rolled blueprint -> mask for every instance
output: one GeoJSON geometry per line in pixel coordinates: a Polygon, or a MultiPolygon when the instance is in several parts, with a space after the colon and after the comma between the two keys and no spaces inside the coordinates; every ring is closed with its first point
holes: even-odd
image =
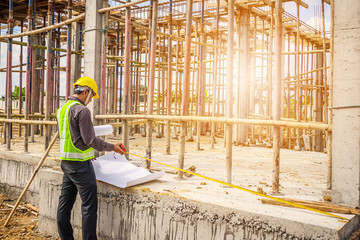
{"type": "Polygon", "coordinates": [[[113,132],[113,128],[112,125],[101,125],[99,126],[94,126],[95,135],[98,136],[102,136],[110,134],[113,132]]]}

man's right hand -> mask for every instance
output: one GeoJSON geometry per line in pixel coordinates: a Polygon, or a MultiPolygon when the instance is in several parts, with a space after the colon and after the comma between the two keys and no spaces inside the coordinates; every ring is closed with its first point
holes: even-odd
{"type": "Polygon", "coordinates": [[[124,145],[121,143],[117,143],[115,144],[114,145],[114,152],[118,153],[122,155],[126,152],[120,147],[124,145]]]}

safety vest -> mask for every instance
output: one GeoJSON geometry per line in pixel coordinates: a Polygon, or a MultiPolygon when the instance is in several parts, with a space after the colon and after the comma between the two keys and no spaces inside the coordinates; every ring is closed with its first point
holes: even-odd
{"type": "Polygon", "coordinates": [[[75,147],[72,140],[71,135],[69,124],[69,114],[71,107],[78,104],[83,105],[79,102],[74,100],[68,100],[65,105],[57,110],[57,118],[59,127],[60,145],[60,160],[81,161],[85,161],[94,158],[94,151],[91,147],[83,151],[75,147]]]}

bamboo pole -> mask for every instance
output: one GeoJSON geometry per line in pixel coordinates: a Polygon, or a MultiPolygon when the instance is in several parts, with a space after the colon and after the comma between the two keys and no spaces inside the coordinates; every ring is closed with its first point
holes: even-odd
{"type": "Polygon", "coordinates": [[[326,36],[325,23],[325,19],[324,0],[321,1],[322,13],[322,33],[323,37],[322,38],[323,50],[324,50],[322,54],[323,60],[323,75],[324,95],[324,120],[326,124],[328,121],[328,94],[327,75],[327,71],[326,64],[327,66],[326,49],[326,36]]]}
{"type": "MultiPolygon", "coordinates": [[[[60,23],[54,25],[50,25],[47,27],[42,28],[31,31],[23,32],[23,33],[4,35],[0,36],[0,39],[9,38],[16,38],[26,36],[34,35],[50,31],[57,28],[70,24],[70,23],[79,21],[85,18],[85,13],[83,13],[79,15],[78,16],[60,23]]],[[[53,1],[49,0],[49,5],[51,1],[52,2],[53,1]]],[[[30,1],[29,0],[29,4],[30,6],[30,1]]],[[[34,3],[32,2],[31,2],[32,5],[34,3]]],[[[66,51],[65,49],[64,51],[66,51]]]]}
{"type": "MultiPolygon", "coordinates": [[[[54,108],[52,109],[58,109],[60,104],[60,53],[58,52],[56,52],[56,59],[55,57],[56,62],[55,66],[57,67],[56,72],[56,87],[55,85],[56,92],[55,90],[56,97],[54,103],[54,108]]],[[[60,48],[60,28],[57,29],[56,47],[59,48],[60,48]]],[[[60,21],[60,13],[58,13],[58,24],[60,21]]],[[[37,106],[39,106],[39,104],[37,101],[37,106]]],[[[38,86],[37,89],[39,89],[38,86]]],[[[39,82],[39,77],[38,79],[39,82]]],[[[39,74],[37,75],[39,76],[39,74]]],[[[38,99],[37,100],[38,102],[38,99]]]]}
{"type": "MultiPolygon", "coordinates": [[[[20,66],[19,83],[19,114],[22,114],[23,101],[22,100],[23,94],[22,96],[23,82],[23,47],[21,44],[20,49],[20,57],[19,55],[20,62],[20,66]]],[[[21,123],[19,126],[19,137],[23,136],[22,135],[21,131],[22,129],[21,123]]],[[[23,21],[21,21],[21,27],[20,25],[21,31],[22,33],[23,31],[23,21]]],[[[21,37],[21,42],[23,41],[23,37],[21,37]]]]}
{"type": "MultiPolygon", "coordinates": [[[[122,102],[124,102],[122,95],[123,83],[123,69],[124,65],[122,60],[121,62],[120,67],[120,78],[119,95],[119,112],[121,115],[122,111],[122,102]]],[[[124,47],[124,35],[122,31],[121,35],[120,50],[121,55],[123,55],[124,47]]],[[[119,130],[119,135],[120,133],[120,128],[119,130]]]]}
{"type": "MultiPolygon", "coordinates": [[[[329,101],[328,106],[329,104],[328,117],[328,123],[332,125],[332,118],[333,96],[333,86],[334,72],[333,74],[334,66],[334,0],[330,0],[331,7],[330,26],[330,76],[329,81],[330,79],[329,86],[329,101]]],[[[327,190],[331,190],[332,188],[332,134],[331,132],[327,132],[327,187],[326,185],[327,190]]],[[[324,22],[323,23],[323,28],[325,29],[324,22]]],[[[324,20],[324,15],[323,17],[323,22],[324,20]]],[[[324,37],[325,39],[325,35],[324,33],[324,37]]],[[[323,1],[322,2],[324,5],[323,1]]],[[[325,30],[324,31],[325,34],[325,30]]]]}
{"type": "MultiPolygon", "coordinates": [[[[180,46],[180,42],[178,39],[176,47],[176,67],[175,84],[175,103],[174,107],[175,115],[178,115],[178,104],[179,96],[178,98],[179,90],[178,91],[179,83],[179,58],[180,46]]],[[[177,24],[177,33],[179,37],[180,35],[180,26],[181,25],[177,24]]],[[[176,130],[174,131],[175,135],[176,137],[177,135],[176,130]]]]}
{"type": "MultiPolygon", "coordinates": [[[[26,83],[25,104],[25,114],[24,116],[26,121],[29,117],[31,103],[30,92],[31,85],[30,87],[31,81],[31,76],[32,78],[31,71],[31,67],[32,63],[31,59],[32,51],[32,44],[31,46],[32,37],[28,36],[30,37],[27,37],[27,58],[26,79],[26,83]]],[[[29,0],[28,11],[28,30],[31,31],[32,29],[33,13],[32,15],[33,7],[33,0],[29,0]]],[[[24,126],[24,152],[28,152],[28,145],[29,129],[30,131],[29,126],[24,126]]]]}
{"type": "MultiPolygon", "coordinates": [[[[200,55],[199,77],[200,75],[199,82],[199,92],[198,90],[199,98],[199,111],[198,115],[200,116],[204,116],[205,114],[206,99],[205,93],[206,95],[206,64],[207,63],[203,62],[206,58],[206,46],[202,45],[200,45],[200,50],[199,57],[200,55]]],[[[205,27],[204,10],[205,12],[205,0],[201,0],[201,22],[200,26],[201,30],[200,35],[200,40],[201,44],[206,42],[205,27]]],[[[197,131],[199,131],[198,137],[199,147],[200,147],[200,135],[202,135],[206,134],[204,126],[202,123],[198,126],[197,131]]],[[[199,148],[198,148],[199,151],[201,149],[199,148]]]]}
{"type": "MultiPolygon", "coordinates": [[[[13,39],[9,38],[7,56],[7,63],[6,84],[6,92],[7,90],[6,99],[6,108],[7,118],[11,118],[12,106],[12,40],[13,39]]],[[[4,139],[6,138],[6,149],[9,151],[11,147],[12,130],[12,126],[9,122],[6,127],[6,137],[4,133],[4,139]]],[[[13,0],[9,0],[9,10],[8,29],[10,34],[14,33],[13,32],[13,0]]]]}
{"type": "MultiPolygon", "coordinates": [[[[212,105],[212,112],[211,116],[214,117],[216,117],[216,95],[217,71],[217,61],[214,61],[213,64],[213,81],[212,92],[213,96],[212,105]]],[[[214,149],[215,145],[215,140],[216,142],[215,135],[215,123],[211,123],[211,149],[214,149]]],[[[217,54],[217,49],[215,48],[213,48],[214,54],[214,58],[216,59],[218,55],[217,54]]],[[[217,21],[218,23],[218,19],[217,17],[217,21]]],[[[219,2],[218,0],[217,2],[219,2]]],[[[215,39],[214,40],[215,42],[215,39]]]]}
{"type": "MultiPolygon", "coordinates": [[[[108,35],[107,31],[105,30],[102,35],[102,58],[101,65],[102,63],[101,71],[100,90],[99,88],[100,96],[100,114],[105,114],[106,110],[106,86],[107,70],[107,66],[106,68],[107,61],[106,57],[107,55],[108,39],[107,35],[108,35]]],[[[108,26],[108,13],[106,12],[102,14],[102,28],[107,30],[108,26]]],[[[103,1],[103,6],[109,6],[108,1],[103,1]]]]}
{"type": "Polygon", "coordinates": [[[27,125],[57,125],[57,122],[55,121],[49,121],[45,120],[45,121],[34,120],[30,120],[12,119],[0,119],[0,123],[13,123],[27,125]]]}
{"type": "MultiPolygon", "coordinates": [[[[70,87],[71,68],[71,43],[72,25],[70,22],[67,27],[67,39],[66,66],[66,89],[65,93],[66,101],[70,95],[70,91],[71,85],[70,87]]],[[[72,0],[68,0],[68,8],[67,6],[68,12],[68,18],[71,19],[72,17],[72,0]]]]}
{"type": "MultiPolygon", "coordinates": [[[[147,114],[151,115],[152,113],[153,115],[154,92],[155,74],[155,67],[156,47],[157,43],[156,42],[156,38],[158,15],[158,0],[153,0],[152,11],[152,24],[151,26],[152,30],[151,35],[150,58],[149,84],[148,93],[148,105],[147,114]]],[[[152,120],[148,120],[147,125],[147,127],[146,132],[147,130],[146,139],[146,157],[150,159],[151,159],[152,143],[152,120]]],[[[151,162],[147,160],[146,166],[149,170],[151,166],[151,162]]]]}
{"type": "MultiPolygon", "coordinates": [[[[139,111],[139,107],[140,101],[139,103],[140,97],[140,79],[139,72],[140,68],[138,64],[136,67],[136,71],[135,82],[136,82],[135,87],[135,113],[138,113],[139,111]]],[[[140,61],[140,36],[138,33],[137,39],[137,43],[136,58],[137,61],[140,61]]]]}
{"type": "MultiPolygon", "coordinates": [[[[240,30],[241,28],[240,36],[241,52],[239,53],[240,57],[239,76],[240,97],[239,95],[240,105],[238,118],[247,118],[249,106],[249,100],[248,102],[249,96],[248,92],[249,86],[249,73],[248,75],[249,67],[249,26],[249,10],[245,9],[241,11],[240,24],[240,30]]],[[[239,132],[239,144],[245,144],[247,140],[248,136],[248,127],[244,125],[239,126],[240,131],[239,132]]]]}
{"type": "MultiPolygon", "coordinates": [[[[160,115],[161,107],[160,103],[161,95],[161,74],[162,66],[158,64],[157,79],[157,115],[160,115]]],[[[161,45],[162,45],[161,41],[161,37],[159,35],[158,40],[158,45],[160,46],[159,51],[158,59],[160,62],[161,56],[161,45]]],[[[161,126],[159,126],[163,124],[157,124],[157,133],[156,138],[161,138],[161,126]]]]}
{"type": "MultiPolygon", "coordinates": [[[[130,7],[127,7],[125,13],[125,49],[124,56],[125,54],[124,63],[124,89],[123,106],[124,108],[123,115],[130,114],[130,102],[131,96],[130,98],[131,93],[130,84],[131,78],[130,74],[130,70],[131,64],[130,65],[131,53],[131,34],[132,30],[131,25],[131,12],[130,7]]],[[[125,148],[125,149],[129,149],[129,129],[126,118],[123,121],[123,141],[125,148]]],[[[131,0],[127,0],[128,3],[131,0]]],[[[128,157],[128,154],[125,156],[128,157]]]]}
{"type": "Polygon", "coordinates": [[[114,11],[113,13],[109,13],[111,14],[109,15],[119,13],[114,10],[118,10],[123,8],[130,9],[131,6],[134,6],[141,3],[147,2],[149,0],[138,0],[136,1],[130,2],[128,1],[125,3],[121,5],[117,6],[103,8],[97,11],[100,13],[103,13],[111,11],[114,11]]]}
{"type": "MultiPolygon", "coordinates": [[[[166,71],[168,71],[167,66],[168,65],[163,65],[162,68],[162,86],[161,84],[162,91],[161,106],[161,110],[162,108],[161,114],[165,115],[165,86],[167,75],[166,71]]],[[[161,58],[164,63],[166,59],[166,46],[165,37],[163,37],[163,49],[162,56],[161,58]]],[[[161,137],[164,137],[164,124],[161,124],[161,137]]],[[[165,31],[165,26],[164,29],[165,31]]],[[[169,70],[171,70],[170,68],[169,70]]]]}
{"type": "MultiPolygon", "coordinates": [[[[53,71],[52,73],[53,65],[53,53],[51,49],[51,48],[53,44],[52,29],[54,28],[51,28],[53,17],[53,0],[49,0],[48,5],[47,19],[48,23],[48,28],[49,30],[47,34],[47,67],[46,66],[47,72],[47,76],[46,101],[45,116],[45,120],[50,120],[50,114],[51,114],[53,110],[52,105],[53,107],[53,71]]],[[[45,149],[48,148],[51,134],[51,129],[48,125],[46,128],[45,141],[45,149]]]]}
{"type": "MultiPolygon", "coordinates": [[[[271,119],[273,115],[272,110],[272,97],[273,85],[272,87],[273,79],[272,74],[273,68],[272,70],[273,64],[273,53],[272,55],[273,47],[273,41],[274,41],[273,37],[274,13],[273,7],[271,5],[271,10],[270,29],[268,39],[268,46],[270,50],[271,54],[268,57],[268,64],[267,68],[268,68],[267,76],[268,88],[267,95],[268,99],[267,104],[267,114],[271,119]]],[[[268,135],[268,139],[270,143],[271,141],[271,127],[267,129],[268,135]]],[[[281,50],[282,48],[282,42],[281,44],[281,50]]]]}
{"type": "MultiPolygon", "coordinates": [[[[302,122],[283,120],[272,120],[250,119],[243,119],[220,117],[191,116],[180,116],[154,115],[118,115],[96,115],[95,119],[101,120],[120,119],[125,119],[129,120],[138,119],[149,119],[155,121],[168,121],[177,122],[179,121],[210,122],[226,124],[226,123],[237,124],[255,125],[270,126],[275,126],[287,128],[298,128],[312,130],[328,131],[331,132],[332,130],[332,125],[328,124],[321,123],[315,122],[302,122]]],[[[28,125],[30,124],[39,125],[57,125],[56,121],[47,121],[31,120],[9,119],[0,119],[0,123],[12,123],[28,125]]]]}
{"type": "MultiPolygon", "coordinates": [[[[252,113],[255,113],[256,101],[256,87],[255,89],[256,83],[256,68],[254,67],[252,70],[251,86],[250,91],[251,91],[250,100],[250,108],[252,113]]],[[[253,16],[254,20],[254,29],[252,34],[253,42],[253,50],[256,54],[257,39],[256,38],[256,30],[255,30],[257,27],[256,22],[256,15],[253,16]]],[[[255,137],[255,128],[253,125],[251,128],[251,142],[254,143],[256,142],[255,137]]],[[[256,56],[254,55],[252,55],[251,65],[253,66],[256,66],[256,56]]]]}
{"type": "MultiPolygon", "coordinates": [[[[37,90],[37,81],[38,83],[36,68],[37,63],[36,59],[37,49],[32,48],[31,61],[32,61],[31,70],[32,79],[31,82],[31,89],[30,100],[31,98],[30,112],[32,113],[36,112],[36,108],[37,106],[36,102],[38,98],[37,98],[36,94],[37,90]]],[[[35,142],[35,126],[31,124],[30,129],[30,142],[33,143],[35,142]]],[[[32,15],[33,13],[33,18],[32,27],[35,28],[36,16],[36,1],[34,1],[32,15]]],[[[38,43],[36,36],[32,36],[35,43],[38,43]]],[[[54,95],[54,88],[51,89],[51,94],[54,95]]],[[[52,85],[54,87],[55,85],[56,84],[52,85]]]]}
{"type": "MultiPolygon", "coordinates": [[[[275,68],[274,91],[274,120],[276,121],[280,120],[281,114],[281,100],[282,96],[281,87],[282,60],[281,56],[282,42],[282,0],[276,0],[275,5],[275,68]]],[[[276,126],[273,133],[273,166],[272,187],[272,191],[275,195],[279,193],[279,185],[280,163],[280,127],[276,126]]]]}
{"type": "MultiPolygon", "coordinates": [[[[44,100],[45,76],[45,63],[46,59],[45,58],[45,54],[46,50],[44,49],[40,49],[41,51],[41,55],[42,63],[41,61],[42,66],[41,69],[41,73],[40,90],[40,114],[44,116],[45,118],[44,111],[44,100]]],[[[43,32],[41,38],[42,42],[40,43],[43,45],[45,45],[46,41],[46,36],[45,32],[43,32]]],[[[41,126],[40,131],[40,135],[43,136],[44,134],[44,128],[45,127],[41,126]]],[[[46,17],[44,14],[43,19],[43,27],[47,26],[46,25],[46,17]]]]}
{"type": "Polygon", "coordinates": [[[57,139],[60,133],[56,132],[52,140],[46,150],[44,154],[34,171],[32,175],[27,184],[23,190],[20,196],[14,206],[12,210],[8,216],[4,224],[4,226],[5,228],[8,224],[21,201],[36,175],[40,169],[40,168],[48,155],[52,147],[57,139]]]}
{"type": "MultiPolygon", "coordinates": [[[[291,114],[290,96],[291,94],[290,87],[290,83],[287,83],[287,100],[286,104],[287,108],[287,117],[290,118],[291,114]]],[[[291,133],[291,129],[288,128],[287,131],[287,141],[288,149],[292,148],[291,147],[291,141],[290,137],[291,133]]],[[[287,72],[288,78],[290,75],[290,59],[291,59],[290,55],[288,55],[287,62],[287,72]]],[[[289,52],[290,50],[290,42],[291,44],[290,38],[291,38],[290,34],[288,34],[287,43],[288,43],[287,46],[289,52]]]]}
{"type": "MultiPolygon", "coordinates": [[[[228,17],[229,21],[228,26],[228,35],[227,58],[228,59],[227,66],[227,81],[226,88],[227,86],[226,95],[226,118],[233,118],[233,78],[234,56],[234,0],[228,0],[228,17]]],[[[226,164],[225,162],[226,168],[226,182],[231,184],[232,172],[232,131],[233,125],[227,122],[226,127],[226,164]]]]}
{"type": "MultiPolygon", "coordinates": [[[[187,0],[186,26],[185,45],[185,57],[184,74],[183,95],[181,109],[182,110],[181,115],[186,117],[188,114],[189,103],[190,87],[190,75],[191,43],[192,21],[192,14],[193,0],[187,0]]],[[[182,121],[181,123],[180,144],[180,148],[178,164],[178,168],[183,169],[184,167],[185,144],[187,131],[187,121],[182,121]]],[[[178,178],[181,179],[183,178],[183,172],[178,171],[178,178]]]]}
{"type": "MultiPolygon", "coordinates": [[[[300,69],[299,67],[300,63],[300,54],[299,56],[300,48],[300,20],[300,6],[298,2],[296,3],[297,9],[297,17],[296,38],[296,56],[295,67],[296,83],[295,94],[296,110],[296,118],[299,122],[301,120],[301,116],[300,91],[300,77],[299,79],[300,69]]],[[[296,145],[297,146],[296,150],[300,150],[301,145],[300,144],[300,137],[301,133],[300,129],[296,129],[296,140],[297,138],[296,145]]]]}
{"type": "MultiPolygon", "coordinates": [[[[172,40],[169,36],[168,39],[168,69],[167,90],[167,115],[171,115],[172,99],[172,40]]],[[[166,146],[166,154],[171,154],[171,125],[170,121],[167,121],[167,125],[166,146]]],[[[173,9],[172,0],[170,0],[169,3],[169,35],[172,35],[173,29],[172,15],[173,9]]]]}
{"type": "MultiPolygon", "coordinates": [[[[118,108],[117,104],[118,104],[118,97],[119,79],[119,61],[120,60],[116,59],[115,64],[116,64],[115,69],[115,95],[114,112],[116,113],[118,108]]],[[[115,53],[117,56],[121,53],[119,52],[120,48],[120,24],[118,21],[117,25],[117,29],[115,53]]],[[[121,105],[121,97],[120,99],[120,103],[119,105],[121,105]]],[[[115,132],[114,132],[115,134],[117,133],[115,132]]],[[[121,87],[120,90],[121,92],[121,87]]]]}
{"type": "MultiPolygon", "coordinates": [[[[261,72],[260,83],[259,98],[260,96],[259,103],[260,107],[259,108],[259,113],[260,115],[264,115],[264,107],[263,109],[264,104],[263,100],[264,80],[264,55],[261,55],[261,72]]],[[[265,42],[264,38],[265,34],[264,24],[265,20],[262,20],[261,31],[261,50],[263,53],[265,49],[264,48],[265,42]]],[[[262,137],[263,129],[261,125],[259,128],[259,141],[263,141],[262,137]]]]}

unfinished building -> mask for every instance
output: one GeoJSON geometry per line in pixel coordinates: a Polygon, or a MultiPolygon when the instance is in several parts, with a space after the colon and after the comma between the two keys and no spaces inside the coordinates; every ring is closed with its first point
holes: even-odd
{"type": "MultiPolygon", "coordinates": [[[[1,29],[7,29],[7,33],[0,36],[1,46],[7,46],[7,54],[1,58],[6,67],[0,69],[6,73],[6,80],[0,123],[2,145],[0,187],[4,192],[16,195],[25,185],[34,168],[34,163],[49,146],[56,130],[55,112],[73,92],[72,85],[81,75],[91,77],[98,83],[100,98],[89,105],[95,125],[110,124],[115,128],[111,140],[123,142],[127,150],[147,158],[165,162],[181,169],[194,164],[198,173],[263,194],[264,189],[269,195],[316,200],[331,199],[333,203],[358,208],[360,199],[360,109],[360,55],[359,51],[360,23],[360,1],[321,0],[313,13],[318,26],[314,27],[301,20],[301,10],[309,7],[305,0],[227,0],[113,1],[9,0],[0,3],[0,15],[1,29]],[[296,9],[296,16],[284,10],[283,5],[291,1],[296,9]],[[294,181],[300,181],[304,175],[301,190],[292,188],[294,181]],[[330,20],[330,31],[326,30],[326,11],[330,20]],[[311,171],[317,168],[316,164],[321,164],[321,172],[311,171]],[[20,90],[15,95],[15,84],[20,90]],[[307,178],[316,180],[306,183],[307,178]]],[[[121,189],[99,182],[99,238],[108,239],[342,239],[349,238],[360,225],[358,215],[346,215],[347,221],[341,223],[337,218],[309,211],[261,204],[257,197],[237,189],[226,189],[208,183],[213,194],[196,193],[201,188],[195,178],[187,178],[178,170],[176,180],[171,176],[160,182],[128,189],[121,189]],[[194,192],[194,196],[188,196],[181,187],[194,192]],[[194,182],[196,188],[187,187],[194,182]],[[291,222],[284,225],[283,219],[291,222]]],[[[61,180],[57,159],[58,143],[54,144],[50,158],[40,172],[25,198],[40,206],[39,229],[56,234],[56,209],[61,180]]],[[[128,155],[132,160],[153,171],[160,166],[128,155]]],[[[73,218],[80,232],[80,213],[75,211],[73,218]]]]}

